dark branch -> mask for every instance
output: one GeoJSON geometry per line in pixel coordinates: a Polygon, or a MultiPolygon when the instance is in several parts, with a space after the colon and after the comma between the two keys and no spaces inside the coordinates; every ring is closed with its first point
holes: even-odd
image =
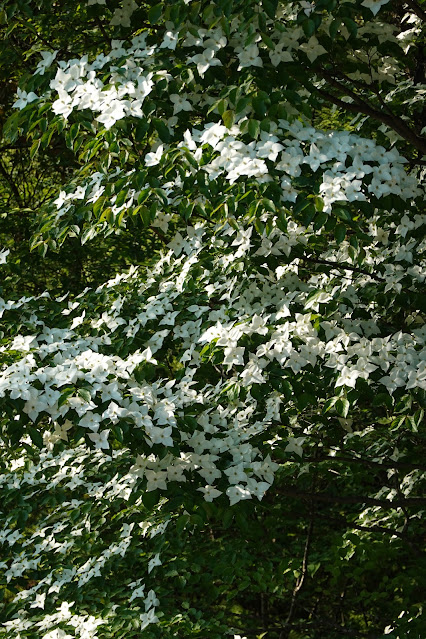
{"type": "MultiPolygon", "coordinates": [[[[378,121],[387,125],[391,128],[403,138],[424,154],[426,154],[426,140],[420,137],[399,118],[376,110],[361,99],[353,103],[345,102],[327,91],[317,88],[317,92],[328,101],[342,109],[354,113],[362,113],[378,121]]],[[[342,91],[346,92],[346,88],[337,83],[342,91]]]]}
{"type": "Polygon", "coordinates": [[[6,180],[8,183],[17,201],[18,205],[22,208],[24,205],[22,200],[21,195],[16,185],[11,176],[6,169],[3,164],[1,160],[0,161],[0,172],[6,180]]]}
{"type": "Polygon", "coordinates": [[[360,495],[343,496],[320,493],[313,493],[305,492],[289,489],[278,489],[277,494],[292,498],[301,499],[313,500],[339,504],[361,504],[379,506],[385,509],[390,509],[401,508],[409,506],[419,506],[426,505],[426,497],[410,497],[402,499],[395,499],[391,501],[378,499],[360,495]]]}
{"type": "Polygon", "coordinates": [[[323,259],[305,256],[302,257],[303,261],[312,263],[325,265],[330,266],[339,270],[348,270],[359,273],[367,275],[373,279],[380,282],[385,282],[386,280],[366,270],[353,266],[346,264],[341,264],[331,261],[323,259]]]}
{"type": "Polygon", "coordinates": [[[405,4],[409,6],[412,10],[421,20],[426,21],[426,12],[413,0],[404,0],[403,4],[405,4]]]}

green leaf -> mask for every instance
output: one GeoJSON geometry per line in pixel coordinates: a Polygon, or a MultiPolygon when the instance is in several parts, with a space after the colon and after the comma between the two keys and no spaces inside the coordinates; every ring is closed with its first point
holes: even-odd
{"type": "Polygon", "coordinates": [[[189,522],[190,518],[188,514],[183,514],[177,519],[176,524],[176,530],[177,534],[180,534],[186,527],[189,522]]]}
{"type": "Polygon", "coordinates": [[[75,394],[75,388],[73,387],[68,387],[62,391],[61,395],[58,401],[58,408],[62,407],[61,406],[67,402],[68,398],[75,394]]]}
{"type": "Polygon", "coordinates": [[[345,418],[347,417],[349,411],[350,405],[349,401],[345,398],[341,397],[339,397],[335,404],[335,409],[337,413],[340,417],[345,418]]]}
{"type": "Polygon", "coordinates": [[[346,236],[346,225],[339,223],[335,228],[335,229],[334,233],[337,244],[341,244],[344,240],[346,236]]]}
{"type": "Polygon", "coordinates": [[[351,37],[355,38],[357,35],[358,27],[356,23],[351,18],[345,17],[344,19],[343,17],[343,22],[348,30],[351,37]]]}
{"type": "Polygon", "coordinates": [[[305,393],[303,393],[297,397],[297,405],[299,409],[300,410],[304,410],[308,405],[312,405],[316,404],[316,398],[313,394],[304,392],[305,393]]]}
{"type": "Polygon", "coordinates": [[[296,215],[301,212],[309,206],[310,206],[311,202],[309,199],[305,199],[303,195],[300,199],[299,196],[293,210],[296,215]]]}
{"type": "Polygon", "coordinates": [[[153,119],[155,129],[156,129],[158,133],[161,140],[162,141],[166,143],[169,143],[171,138],[169,130],[166,124],[161,120],[157,118],[153,119]]]}
{"type": "MultiPolygon", "coordinates": [[[[94,238],[97,233],[96,226],[91,226],[93,227],[86,228],[83,232],[81,236],[81,244],[83,245],[90,240],[94,238]]],[[[103,215],[106,212],[104,211],[103,215]]]]}
{"type": "Polygon", "coordinates": [[[309,225],[312,221],[316,213],[314,204],[311,201],[308,206],[304,209],[302,218],[302,222],[305,227],[308,227],[309,225]]]}
{"type": "Polygon", "coordinates": [[[317,211],[322,212],[324,208],[324,202],[322,198],[318,196],[317,195],[314,199],[314,201],[315,207],[317,211]]]}
{"type": "Polygon", "coordinates": [[[258,18],[259,28],[261,32],[265,32],[267,28],[267,24],[265,16],[263,13],[259,13],[258,16],[258,18]]]}
{"type": "Polygon", "coordinates": [[[124,189],[118,193],[115,203],[116,208],[117,207],[121,207],[125,202],[127,197],[128,191],[128,189],[124,189]]]}
{"type": "Polygon", "coordinates": [[[250,104],[251,100],[249,97],[241,97],[237,102],[235,108],[235,113],[237,114],[241,112],[250,104]]]}
{"type": "Polygon", "coordinates": [[[54,133],[54,130],[52,129],[47,131],[43,134],[43,135],[41,139],[41,143],[40,145],[42,149],[45,149],[50,143],[52,137],[54,133]]]}
{"type": "Polygon", "coordinates": [[[88,403],[91,402],[91,394],[88,390],[83,388],[79,388],[77,391],[77,395],[83,399],[84,399],[84,401],[88,403]]]}
{"type": "Polygon", "coordinates": [[[223,121],[225,126],[229,129],[233,126],[235,119],[235,115],[234,111],[230,110],[228,110],[223,113],[222,118],[223,121]]]}
{"type": "Polygon", "coordinates": [[[266,198],[262,198],[261,203],[262,208],[265,210],[272,213],[275,213],[276,209],[274,202],[270,199],[266,198]]]}
{"type": "Polygon", "coordinates": [[[140,119],[137,124],[135,128],[134,136],[136,141],[139,142],[143,140],[148,130],[149,126],[149,122],[145,119],[140,119]]]}
{"type": "Polygon", "coordinates": [[[215,104],[217,105],[215,105],[218,111],[219,115],[223,116],[226,111],[226,109],[228,101],[227,99],[221,99],[220,101],[215,104]]]}
{"type": "Polygon", "coordinates": [[[155,24],[159,19],[162,14],[164,7],[164,3],[157,3],[159,4],[155,5],[149,9],[148,14],[148,20],[151,24],[155,24]]]}
{"type": "Polygon", "coordinates": [[[331,23],[329,27],[329,34],[332,40],[334,40],[335,39],[341,25],[341,21],[338,19],[334,19],[331,23]]]}
{"type": "Polygon", "coordinates": [[[327,400],[324,405],[323,410],[322,412],[325,414],[331,410],[339,399],[338,395],[327,400]]]}
{"type": "Polygon", "coordinates": [[[308,38],[312,36],[314,34],[315,30],[315,25],[314,21],[310,19],[306,19],[302,24],[302,27],[305,34],[308,38]]]}
{"type": "Polygon", "coordinates": [[[276,223],[278,227],[283,233],[287,233],[288,228],[287,221],[287,217],[284,212],[284,211],[280,210],[277,217],[277,221],[276,223]]]}
{"type": "Polygon", "coordinates": [[[30,150],[30,158],[33,159],[38,152],[41,142],[41,138],[37,139],[32,143],[30,150]]]}
{"type": "Polygon", "coordinates": [[[78,123],[74,123],[70,128],[69,132],[69,136],[71,141],[74,141],[78,134],[80,129],[80,124],[78,123]]]}
{"type": "Polygon", "coordinates": [[[36,446],[41,449],[42,447],[43,449],[43,438],[39,431],[35,428],[30,426],[28,426],[28,431],[31,439],[35,446],[36,446]]]}
{"type": "Polygon", "coordinates": [[[229,528],[231,524],[234,517],[234,511],[229,508],[225,510],[222,521],[222,525],[224,529],[225,529],[229,528]]]}
{"type": "Polygon", "coordinates": [[[259,136],[260,128],[260,122],[257,120],[253,119],[249,119],[248,122],[248,131],[251,137],[255,139],[259,136]]]}
{"type": "Polygon", "coordinates": [[[264,98],[260,96],[255,96],[252,100],[252,104],[255,112],[258,117],[260,118],[264,118],[267,112],[267,107],[266,102],[264,98]]]}
{"type": "Polygon", "coordinates": [[[340,207],[336,207],[333,212],[334,212],[337,217],[343,220],[348,222],[352,222],[352,217],[350,213],[346,208],[340,207]]]}
{"type": "Polygon", "coordinates": [[[266,34],[265,33],[261,33],[261,38],[262,40],[266,45],[269,49],[274,50],[275,48],[275,44],[271,38],[266,34]]]}
{"type": "Polygon", "coordinates": [[[275,18],[278,2],[277,0],[262,0],[262,5],[267,15],[273,20],[275,19],[275,18]]]}
{"type": "Polygon", "coordinates": [[[155,490],[147,492],[144,493],[142,497],[142,501],[144,505],[148,510],[152,510],[156,505],[160,499],[161,495],[160,494],[160,490],[156,489],[155,490]]]}

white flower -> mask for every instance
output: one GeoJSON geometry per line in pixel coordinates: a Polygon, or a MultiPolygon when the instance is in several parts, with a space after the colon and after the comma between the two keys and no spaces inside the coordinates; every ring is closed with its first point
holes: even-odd
{"type": "Polygon", "coordinates": [[[205,487],[201,487],[196,490],[203,492],[205,501],[210,502],[211,502],[217,497],[222,494],[222,491],[217,490],[217,489],[212,486],[206,485],[205,487]]]}
{"type": "Polygon", "coordinates": [[[157,489],[158,488],[161,490],[167,490],[167,484],[166,482],[167,476],[166,472],[162,471],[157,472],[152,470],[146,470],[145,475],[147,479],[147,486],[146,490],[149,492],[157,489]]]}
{"type": "Polygon", "coordinates": [[[182,111],[191,111],[192,107],[190,103],[187,99],[187,94],[184,93],[180,95],[176,94],[171,94],[170,97],[171,102],[174,104],[174,109],[173,113],[176,114],[182,111]]]}
{"type": "Polygon", "coordinates": [[[179,33],[174,33],[170,31],[167,31],[164,37],[163,41],[160,46],[160,48],[167,48],[173,50],[175,50],[177,45],[179,33]]]}
{"type": "Polygon", "coordinates": [[[10,254],[10,250],[8,249],[4,249],[0,251],[0,264],[5,264],[7,260],[7,256],[10,254]]]}
{"type": "Polygon", "coordinates": [[[53,102],[52,107],[52,111],[58,115],[62,115],[66,119],[73,109],[73,100],[69,94],[61,89],[58,89],[59,98],[53,102]]]}
{"type": "Polygon", "coordinates": [[[282,49],[277,46],[274,50],[269,50],[269,55],[271,62],[274,66],[278,66],[282,62],[292,62],[293,58],[290,52],[282,49]]]}
{"type": "Polygon", "coordinates": [[[153,608],[158,606],[160,602],[156,596],[155,592],[152,590],[150,590],[147,596],[144,601],[145,608],[146,612],[149,608],[153,608]]]}
{"type": "Polygon", "coordinates": [[[382,5],[386,4],[390,1],[388,0],[363,0],[362,5],[371,10],[374,15],[376,15],[382,6],[382,5]]]}
{"type": "Polygon", "coordinates": [[[100,423],[102,418],[99,414],[88,411],[82,418],[79,422],[79,426],[85,427],[95,432],[99,430],[100,423]]]}
{"type": "Polygon", "coordinates": [[[320,44],[315,36],[312,36],[307,43],[300,44],[300,49],[305,52],[310,61],[310,62],[314,62],[316,58],[322,55],[327,53],[326,49],[320,44]]]}
{"type": "Polygon", "coordinates": [[[278,153],[284,149],[283,145],[279,143],[277,139],[272,136],[272,139],[267,139],[261,140],[257,145],[257,152],[258,156],[262,158],[266,158],[272,161],[275,161],[278,155],[278,153]]]}
{"type": "Polygon", "coordinates": [[[239,485],[235,485],[229,487],[226,492],[227,496],[229,497],[231,506],[240,501],[241,500],[251,499],[252,496],[249,490],[243,486],[239,485]]]}
{"type": "Polygon", "coordinates": [[[212,66],[222,66],[221,61],[215,57],[215,50],[209,48],[205,49],[203,53],[194,55],[187,61],[196,63],[198,72],[201,77],[204,77],[205,72],[212,66]]]}
{"type": "Polygon", "coordinates": [[[178,231],[172,241],[168,243],[168,247],[173,250],[174,253],[177,257],[181,253],[184,248],[186,243],[182,235],[181,235],[178,231]]]}
{"type": "MultiPolygon", "coordinates": [[[[37,346],[36,336],[26,335],[28,336],[17,335],[13,340],[9,347],[10,350],[24,351],[28,351],[33,347],[37,346]]],[[[36,392],[35,389],[32,390],[36,392]]]]}
{"type": "Polygon", "coordinates": [[[247,486],[251,493],[253,495],[257,497],[259,501],[261,501],[266,491],[270,488],[271,484],[266,482],[258,482],[252,478],[247,479],[247,486]]]}
{"type": "Polygon", "coordinates": [[[300,457],[304,456],[303,455],[303,449],[302,445],[304,442],[306,438],[304,437],[290,437],[289,442],[285,448],[285,452],[292,452],[296,454],[300,457]]]}
{"type": "Polygon", "coordinates": [[[148,166],[154,166],[160,163],[163,152],[163,145],[159,145],[155,152],[149,152],[145,157],[145,165],[148,166]]]}
{"type": "Polygon", "coordinates": [[[28,104],[40,98],[33,92],[28,93],[18,88],[17,91],[18,98],[12,106],[15,108],[23,109],[28,104]]]}
{"type": "Polygon", "coordinates": [[[35,600],[31,603],[30,607],[33,608],[40,608],[44,609],[46,596],[46,593],[42,593],[40,594],[36,594],[35,600]]]}
{"type": "Polygon", "coordinates": [[[116,9],[110,22],[110,26],[119,26],[130,27],[131,25],[130,18],[133,13],[121,7],[116,9]]]}
{"type": "Polygon", "coordinates": [[[150,608],[149,612],[143,613],[140,615],[141,623],[140,629],[141,631],[145,629],[149,624],[153,623],[157,623],[159,620],[157,616],[156,617],[154,608],[150,608]]]}
{"type": "Polygon", "coordinates": [[[107,430],[104,430],[99,433],[89,433],[88,436],[95,444],[95,448],[98,449],[108,449],[109,447],[108,438],[110,430],[106,429],[107,430]]]}
{"type": "Polygon", "coordinates": [[[304,13],[308,16],[310,15],[315,8],[315,3],[306,1],[307,0],[301,0],[300,2],[300,6],[304,9],[304,13]]]}
{"type": "Polygon", "coordinates": [[[148,573],[149,573],[157,566],[162,565],[162,561],[160,560],[160,556],[158,552],[148,563],[148,573]]]}
{"type": "Polygon", "coordinates": [[[239,53],[238,56],[240,64],[239,65],[238,70],[252,66],[263,67],[263,62],[259,55],[259,50],[256,44],[253,44],[248,47],[239,53]]]}
{"type": "Polygon", "coordinates": [[[71,635],[67,634],[64,630],[58,628],[49,632],[45,635],[43,635],[43,639],[73,639],[75,638],[71,635]]]}
{"type": "Polygon", "coordinates": [[[112,100],[105,108],[103,107],[102,113],[94,119],[105,125],[106,130],[110,128],[115,124],[115,122],[121,119],[125,116],[125,104],[119,100],[112,100]]]}
{"type": "Polygon", "coordinates": [[[327,155],[321,152],[315,144],[311,144],[310,151],[309,155],[304,157],[303,163],[309,164],[312,170],[315,171],[319,168],[320,164],[325,162],[329,159],[327,155]]]}
{"type": "Polygon", "coordinates": [[[245,468],[243,463],[239,463],[238,465],[232,466],[223,472],[228,476],[228,480],[230,484],[238,484],[238,482],[245,481],[247,480],[247,475],[245,472],[245,468]]]}
{"type": "Polygon", "coordinates": [[[240,366],[244,365],[244,355],[245,347],[237,347],[231,346],[233,347],[228,347],[224,349],[224,357],[223,364],[228,366],[229,371],[232,365],[236,365],[240,366]]]}
{"type": "Polygon", "coordinates": [[[153,426],[148,429],[148,434],[151,441],[155,444],[161,444],[165,446],[173,446],[173,441],[171,436],[172,432],[172,427],[168,426],[164,428],[156,427],[153,426]]]}
{"type": "Polygon", "coordinates": [[[48,51],[41,51],[42,60],[38,64],[36,69],[35,74],[39,74],[44,75],[46,69],[52,65],[52,63],[56,57],[57,51],[50,52],[48,51]]]}

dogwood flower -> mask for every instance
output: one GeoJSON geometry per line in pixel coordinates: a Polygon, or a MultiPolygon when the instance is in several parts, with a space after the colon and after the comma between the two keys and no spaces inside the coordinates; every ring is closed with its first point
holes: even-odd
{"type": "Polygon", "coordinates": [[[188,62],[194,62],[197,66],[197,70],[200,76],[204,77],[205,72],[212,66],[222,66],[222,62],[217,58],[215,56],[216,50],[208,48],[203,51],[203,53],[197,54],[189,58],[188,62]]]}
{"type": "Polygon", "coordinates": [[[205,487],[201,487],[196,490],[198,490],[203,493],[205,501],[210,502],[211,502],[216,498],[222,494],[222,491],[217,490],[217,489],[212,486],[206,485],[205,487]]]}
{"type": "Polygon", "coordinates": [[[160,163],[163,152],[163,145],[159,145],[155,151],[147,153],[145,157],[145,162],[146,166],[151,167],[149,166],[154,166],[160,163]]]}
{"type": "Polygon", "coordinates": [[[28,93],[18,88],[17,91],[18,98],[11,107],[15,108],[22,109],[28,104],[40,98],[33,92],[28,93]]]}
{"type": "Polygon", "coordinates": [[[241,485],[237,484],[238,485],[230,486],[226,491],[226,495],[229,497],[231,506],[240,501],[243,500],[251,499],[252,497],[251,493],[248,489],[241,485]]]}
{"type": "Polygon", "coordinates": [[[263,62],[259,55],[259,49],[256,44],[254,44],[244,49],[238,54],[239,64],[238,70],[252,66],[261,67],[263,66],[263,62]]]}
{"type": "Polygon", "coordinates": [[[184,93],[180,95],[176,94],[171,94],[170,99],[174,106],[173,114],[176,114],[182,111],[191,111],[192,107],[190,103],[187,99],[187,94],[184,93]]]}
{"type": "Polygon", "coordinates": [[[316,58],[327,53],[326,49],[320,44],[315,36],[311,36],[307,43],[300,44],[300,49],[305,52],[310,62],[315,62],[316,58]]]}

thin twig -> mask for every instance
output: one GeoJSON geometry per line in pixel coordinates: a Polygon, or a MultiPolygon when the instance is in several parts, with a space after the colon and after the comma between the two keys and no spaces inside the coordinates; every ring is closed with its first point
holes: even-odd
{"type": "Polygon", "coordinates": [[[303,256],[301,259],[306,262],[330,266],[339,270],[349,270],[358,273],[367,275],[373,279],[380,282],[385,282],[386,280],[364,269],[346,264],[340,264],[336,262],[329,260],[307,256],[303,256]]]}
{"type": "Polygon", "coordinates": [[[402,499],[395,499],[391,501],[379,499],[361,495],[340,496],[322,493],[313,493],[300,491],[289,489],[278,489],[275,493],[291,498],[321,501],[330,503],[343,504],[361,504],[379,506],[385,509],[390,509],[401,508],[409,506],[419,506],[426,505],[426,497],[410,497],[402,499]]]}

